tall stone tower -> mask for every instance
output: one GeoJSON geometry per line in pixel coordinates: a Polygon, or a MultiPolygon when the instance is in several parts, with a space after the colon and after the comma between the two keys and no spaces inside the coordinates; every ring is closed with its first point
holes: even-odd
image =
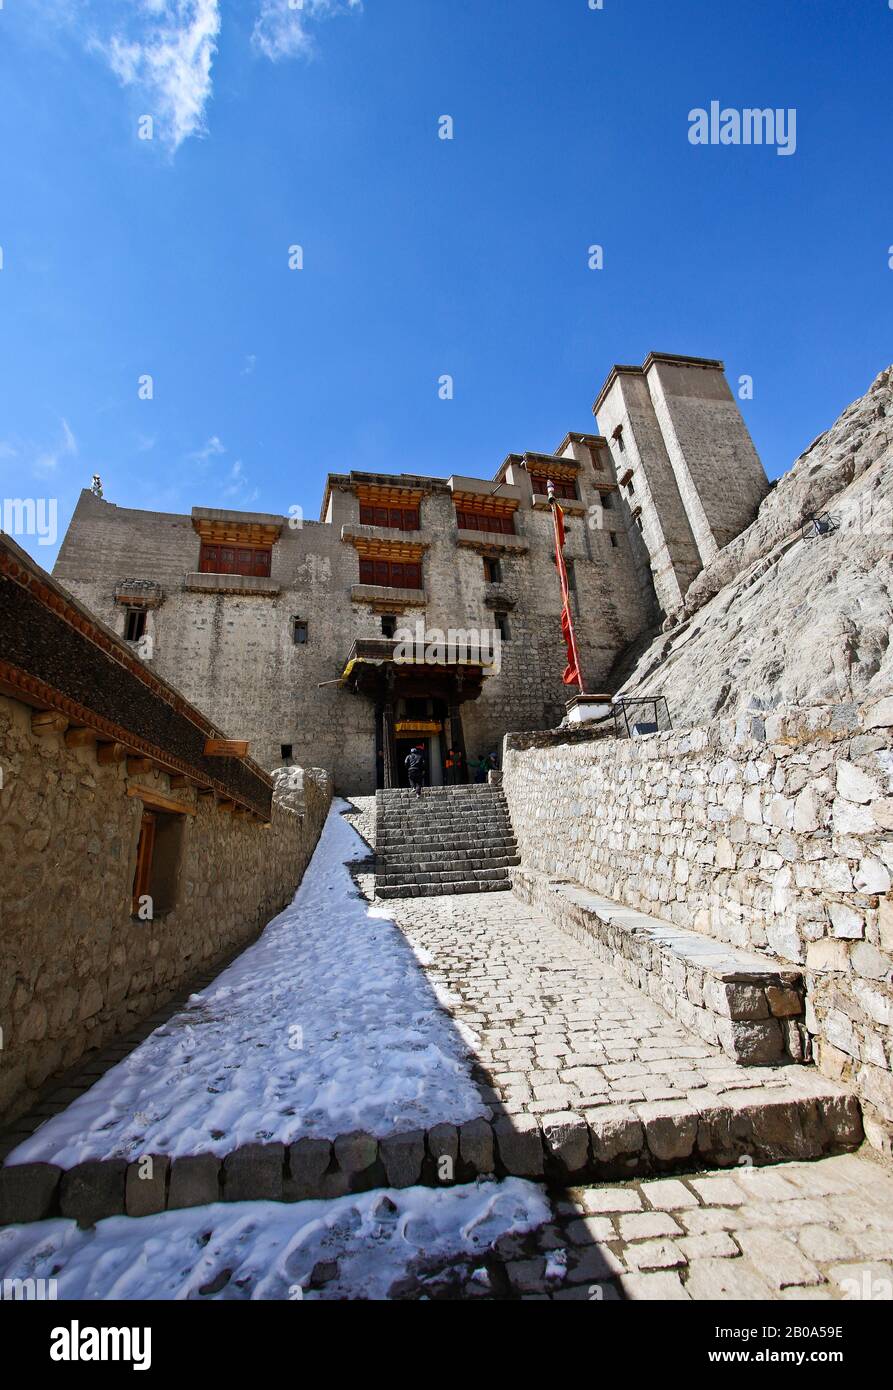
{"type": "Polygon", "coordinates": [[[619,486],[649,553],[657,597],[665,613],[678,609],[692,580],[713,556],[751,523],[770,484],[724,374],[722,361],[652,353],[641,367],[614,365],[592,409],[611,451],[619,486]]]}

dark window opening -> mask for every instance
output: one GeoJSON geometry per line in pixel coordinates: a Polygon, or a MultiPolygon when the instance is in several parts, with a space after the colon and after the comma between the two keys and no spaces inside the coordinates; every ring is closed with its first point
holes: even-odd
{"type": "Polygon", "coordinates": [[[418,507],[392,507],[360,503],[360,524],[410,531],[420,530],[420,513],[418,507]]]}
{"type": "Polygon", "coordinates": [[[272,552],[268,546],[264,548],[203,543],[200,550],[199,571],[203,573],[237,574],[247,576],[270,577],[272,552]]]}
{"type": "Polygon", "coordinates": [[[294,617],[292,632],[294,645],[306,645],[308,641],[308,622],[294,617]]]}
{"type": "Polygon", "coordinates": [[[610,531],[610,539],[612,548],[618,548],[618,539],[616,533],[610,531]]]}
{"type": "Polygon", "coordinates": [[[641,533],[643,530],[643,524],[641,516],[637,515],[635,519],[636,525],[641,533]]]}
{"type": "Polygon", "coordinates": [[[510,512],[502,513],[488,513],[464,508],[457,508],[457,525],[459,529],[486,532],[500,534],[515,534],[514,514],[510,512]]]}
{"type": "Polygon", "coordinates": [[[573,560],[568,559],[565,562],[569,591],[576,596],[577,588],[576,582],[575,563],[573,560]]]}
{"type": "Polygon", "coordinates": [[[422,586],[420,562],[376,560],[361,558],[359,563],[360,583],[391,588],[420,590],[422,586]]]}
{"type": "Polygon", "coordinates": [[[177,901],[185,821],[186,816],[159,812],[146,807],[143,811],[137,851],[137,860],[132,892],[132,915],[143,920],[154,920],[174,909],[177,901]]]}
{"type": "Polygon", "coordinates": [[[282,744],[280,749],[281,755],[282,762],[289,762],[293,756],[293,744],[282,744]]]}
{"type": "Polygon", "coordinates": [[[617,427],[613,433],[613,437],[616,442],[620,452],[625,452],[625,445],[623,435],[623,425],[617,427]]]}
{"type": "Polygon", "coordinates": [[[500,635],[502,641],[506,641],[510,640],[510,632],[507,612],[494,612],[494,619],[496,628],[500,635]]]}
{"type": "Polygon", "coordinates": [[[393,639],[395,635],[397,623],[397,618],[393,615],[384,615],[381,619],[381,631],[383,636],[389,639],[393,639]]]}
{"type": "Polygon", "coordinates": [[[632,478],[630,478],[626,483],[626,490],[629,495],[634,495],[635,490],[634,485],[632,478]]]}
{"type": "Polygon", "coordinates": [[[131,642],[139,641],[146,632],[147,615],[145,610],[132,608],[127,610],[125,625],[124,639],[131,642]]]}
{"type": "Polygon", "coordinates": [[[502,567],[499,558],[484,557],[483,561],[484,573],[486,582],[493,583],[500,583],[502,580],[502,567]]]}
{"type": "Polygon", "coordinates": [[[601,493],[601,502],[603,510],[614,510],[614,501],[613,494],[609,493],[601,493]]]}

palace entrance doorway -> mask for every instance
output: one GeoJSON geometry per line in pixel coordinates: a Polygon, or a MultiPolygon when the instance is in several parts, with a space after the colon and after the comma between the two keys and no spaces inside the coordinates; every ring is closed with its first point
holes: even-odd
{"type": "Polygon", "coordinates": [[[342,684],[375,702],[375,747],[376,785],[379,789],[408,786],[405,759],[412,747],[422,745],[425,757],[427,786],[440,786],[467,782],[468,776],[461,707],[466,700],[478,698],[488,668],[480,662],[459,661],[431,664],[420,650],[419,660],[393,659],[398,644],[389,639],[360,639],[355,643],[342,674],[342,684]]]}

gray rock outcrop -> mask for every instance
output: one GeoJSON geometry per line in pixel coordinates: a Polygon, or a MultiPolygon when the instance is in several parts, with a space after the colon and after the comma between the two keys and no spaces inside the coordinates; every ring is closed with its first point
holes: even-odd
{"type": "Polygon", "coordinates": [[[833,427],[810,445],[764,501],[753,524],[715,557],[690,586],[678,624],[651,643],[618,693],[630,695],[664,694],[676,727],[780,704],[841,701],[893,690],[893,653],[889,642],[893,619],[893,366],[879,375],[866,394],[846,409],[833,427]],[[803,536],[811,517],[830,513],[835,529],[822,536],[803,536]]]}

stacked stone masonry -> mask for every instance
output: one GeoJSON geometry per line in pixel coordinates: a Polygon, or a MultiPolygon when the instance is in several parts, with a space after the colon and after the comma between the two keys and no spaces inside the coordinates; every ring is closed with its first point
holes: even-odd
{"type": "Polygon", "coordinates": [[[582,886],[591,892],[730,945],[764,954],[771,965],[802,970],[806,996],[804,1020],[815,1060],[824,1073],[853,1087],[888,1134],[893,1117],[893,839],[893,698],[863,704],[796,707],[633,740],[598,737],[566,744],[561,733],[506,740],[504,786],[525,872],[582,886]]]}
{"type": "Polygon", "coordinates": [[[323,774],[304,776],[299,811],[288,788],[274,800],[272,824],[227,813],[191,790],[171,792],[169,775],[159,772],[128,776],[126,763],[98,766],[93,747],[67,748],[61,732],[36,739],[31,730],[31,708],[0,697],[0,883],[3,887],[0,926],[0,1116],[6,1123],[28,1108],[51,1077],[150,1015],[199,972],[246,945],[290,899],[317,842],[331,798],[330,780],[323,774]],[[194,814],[185,815],[174,908],[148,922],[133,918],[131,900],[143,803],[134,792],[141,787],[177,801],[194,814]]]}

